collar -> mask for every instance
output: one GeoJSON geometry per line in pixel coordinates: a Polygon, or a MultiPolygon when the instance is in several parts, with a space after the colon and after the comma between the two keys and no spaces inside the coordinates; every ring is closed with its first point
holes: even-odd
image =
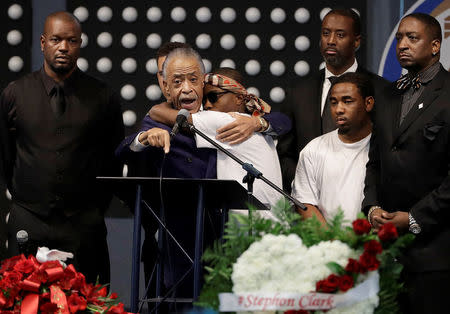
{"type": "MultiPolygon", "coordinates": [[[[53,89],[58,83],[51,78],[51,77],[47,75],[44,69],[44,67],[41,67],[40,72],[41,77],[46,91],[47,95],[51,95],[50,94],[53,89]]],[[[75,81],[78,76],[80,71],[77,67],[68,78],[63,81],[63,82],[59,83],[63,88],[65,92],[72,87],[75,81]]]]}
{"type": "Polygon", "coordinates": [[[44,69],[44,67],[43,66],[40,70],[40,73],[47,95],[51,95],[50,94],[53,89],[57,84],[51,77],[47,75],[44,69]]]}
{"type": "Polygon", "coordinates": [[[339,75],[335,75],[327,69],[326,65],[325,68],[325,79],[327,79],[332,76],[336,76],[338,77],[346,73],[351,72],[356,72],[357,68],[358,68],[358,64],[356,59],[355,57],[354,63],[346,70],[341,74],[339,75]]]}
{"type": "Polygon", "coordinates": [[[433,64],[421,72],[418,73],[418,76],[421,83],[425,83],[425,84],[431,81],[436,75],[439,71],[441,66],[441,63],[438,61],[433,64]]]}

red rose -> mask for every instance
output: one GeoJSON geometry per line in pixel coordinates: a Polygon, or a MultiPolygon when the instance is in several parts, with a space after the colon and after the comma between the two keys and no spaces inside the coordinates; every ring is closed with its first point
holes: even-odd
{"type": "Polygon", "coordinates": [[[349,259],[347,266],[346,264],[345,270],[346,272],[351,273],[360,273],[361,271],[361,267],[357,260],[350,258],[349,259]]]}
{"type": "MultiPolygon", "coordinates": [[[[85,277],[84,275],[80,273],[76,273],[75,275],[76,276],[71,279],[70,280],[70,284],[72,287],[72,289],[76,290],[83,291],[83,289],[86,285],[85,277]]],[[[88,296],[88,294],[82,293],[86,296],[88,296]]]]}
{"type": "Polygon", "coordinates": [[[370,232],[371,228],[371,226],[367,219],[358,219],[352,222],[354,232],[358,235],[366,234],[370,232]]]}
{"type": "Polygon", "coordinates": [[[338,276],[334,274],[330,274],[325,280],[318,281],[316,284],[316,291],[318,291],[326,293],[335,292],[337,289],[339,285],[340,280],[338,276]]]}
{"type": "Polygon", "coordinates": [[[108,311],[107,314],[112,314],[125,313],[124,306],[124,304],[122,303],[120,303],[116,305],[111,307],[108,311]]]}
{"type": "Polygon", "coordinates": [[[381,241],[385,242],[390,240],[395,239],[398,237],[398,233],[396,227],[391,223],[387,223],[383,225],[382,225],[379,231],[378,232],[378,236],[381,241]]]}
{"type": "Polygon", "coordinates": [[[9,272],[5,272],[3,275],[3,279],[8,286],[10,287],[17,284],[21,281],[23,277],[22,273],[21,273],[17,271],[13,271],[9,272]]]}
{"type": "Polygon", "coordinates": [[[371,240],[365,243],[364,244],[364,251],[368,253],[369,254],[374,255],[378,254],[382,252],[382,248],[381,243],[375,240],[371,240]]]}
{"type": "Polygon", "coordinates": [[[354,283],[353,279],[351,276],[347,275],[344,275],[340,277],[339,287],[339,291],[340,290],[344,292],[348,290],[353,287],[354,283]]]}
{"type": "Polygon", "coordinates": [[[34,263],[30,260],[21,260],[14,265],[14,270],[15,270],[22,273],[27,274],[31,273],[36,269],[34,263]]]}
{"type": "Polygon", "coordinates": [[[380,263],[376,258],[375,256],[366,252],[365,252],[360,256],[359,261],[359,262],[363,270],[363,272],[368,271],[372,271],[378,269],[380,263]]]}
{"type": "Polygon", "coordinates": [[[2,273],[6,271],[11,271],[16,263],[21,260],[25,260],[26,259],[24,255],[22,253],[21,255],[15,256],[10,258],[3,261],[2,261],[1,265],[0,274],[4,274],[2,273]]]}
{"type": "Polygon", "coordinates": [[[87,302],[85,298],[79,296],[78,294],[74,293],[70,295],[70,296],[68,299],[68,303],[69,309],[71,313],[76,313],[77,311],[81,311],[85,310],[87,306],[87,302]]]}

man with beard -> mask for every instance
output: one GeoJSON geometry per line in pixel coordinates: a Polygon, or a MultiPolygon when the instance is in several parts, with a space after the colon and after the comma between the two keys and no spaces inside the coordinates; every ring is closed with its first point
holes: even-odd
{"type": "Polygon", "coordinates": [[[304,218],[315,216],[324,224],[331,221],[341,208],[344,213],[344,220],[353,221],[361,210],[366,164],[368,160],[369,145],[372,127],[371,119],[369,115],[374,105],[373,88],[371,83],[366,76],[360,73],[347,73],[337,78],[330,89],[330,102],[331,114],[338,129],[332,131],[314,139],[301,151],[294,181],[292,195],[307,206],[307,211],[297,209],[304,218]]]}
{"type": "Polygon", "coordinates": [[[347,72],[357,72],[366,74],[373,84],[375,91],[375,99],[379,98],[379,91],[388,83],[384,79],[367,71],[359,65],[355,57],[355,52],[359,48],[361,40],[361,22],[357,13],[350,9],[333,9],[325,16],[322,22],[320,44],[320,50],[325,62],[325,68],[308,80],[297,83],[289,89],[287,100],[282,107],[282,111],[289,115],[293,122],[291,131],[280,138],[277,148],[279,154],[283,177],[283,186],[286,191],[290,191],[300,151],[314,138],[335,129],[336,125],[331,117],[327,96],[333,79],[347,72]]]}
{"type": "Polygon", "coordinates": [[[35,253],[36,246],[44,246],[74,253],[74,259],[68,261],[86,276],[87,281],[95,283],[98,276],[101,283],[109,283],[109,260],[104,213],[108,206],[112,195],[106,188],[97,182],[96,176],[116,176],[121,174],[121,167],[114,157],[114,149],[123,138],[124,134],[120,101],[104,83],[81,72],[76,65],[80,52],[81,40],[81,27],[79,22],[71,13],[57,11],[46,18],[43,32],[40,39],[44,60],[43,68],[9,84],[2,94],[0,100],[0,125],[2,125],[0,153],[0,178],[6,182],[13,201],[8,223],[9,253],[14,256],[19,253],[16,235],[19,230],[26,230],[35,253]]]}
{"type": "Polygon", "coordinates": [[[450,180],[449,174],[450,132],[450,74],[444,69],[439,61],[442,35],[440,24],[434,17],[421,13],[414,13],[402,18],[396,34],[397,45],[396,50],[398,62],[409,72],[385,90],[386,102],[376,110],[374,134],[367,166],[365,196],[363,206],[374,229],[377,230],[386,223],[393,223],[400,232],[411,232],[417,236],[400,261],[405,266],[404,275],[407,291],[403,304],[403,313],[447,313],[450,275],[450,180]]]}

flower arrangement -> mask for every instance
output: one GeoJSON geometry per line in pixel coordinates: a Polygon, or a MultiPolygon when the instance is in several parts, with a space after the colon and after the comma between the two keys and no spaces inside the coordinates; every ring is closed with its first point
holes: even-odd
{"type": "Polygon", "coordinates": [[[86,283],[84,275],[76,271],[72,264],[64,268],[59,261],[48,261],[41,263],[32,255],[27,258],[22,254],[2,261],[0,271],[0,312],[5,314],[10,313],[61,313],[65,314],[85,312],[100,313],[125,313],[123,304],[118,302],[116,293],[107,293],[106,285],[86,283]]]}
{"type": "Polygon", "coordinates": [[[410,234],[399,237],[393,224],[387,224],[376,234],[371,232],[371,226],[362,213],[358,217],[350,226],[343,226],[343,213],[338,214],[324,229],[316,218],[302,220],[299,214],[293,212],[287,202],[281,200],[274,210],[279,221],[271,221],[252,215],[248,217],[241,215],[231,216],[225,232],[225,242],[216,242],[214,247],[206,251],[203,258],[207,264],[205,282],[198,305],[224,311],[260,310],[275,309],[287,313],[322,313],[321,310],[331,313],[395,313],[399,311],[396,298],[403,286],[399,279],[402,266],[395,259],[414,237],[410,234]]]}

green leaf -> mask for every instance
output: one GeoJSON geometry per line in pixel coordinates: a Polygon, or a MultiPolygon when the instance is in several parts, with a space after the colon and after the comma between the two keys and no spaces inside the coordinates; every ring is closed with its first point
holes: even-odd
{"type": "Polygon", "coordinates": [[[346,273],[344,268],[340,265],[335,262],[330,262],[325,265],[334,273],[340,275],[344,275],[346,273]]]}

